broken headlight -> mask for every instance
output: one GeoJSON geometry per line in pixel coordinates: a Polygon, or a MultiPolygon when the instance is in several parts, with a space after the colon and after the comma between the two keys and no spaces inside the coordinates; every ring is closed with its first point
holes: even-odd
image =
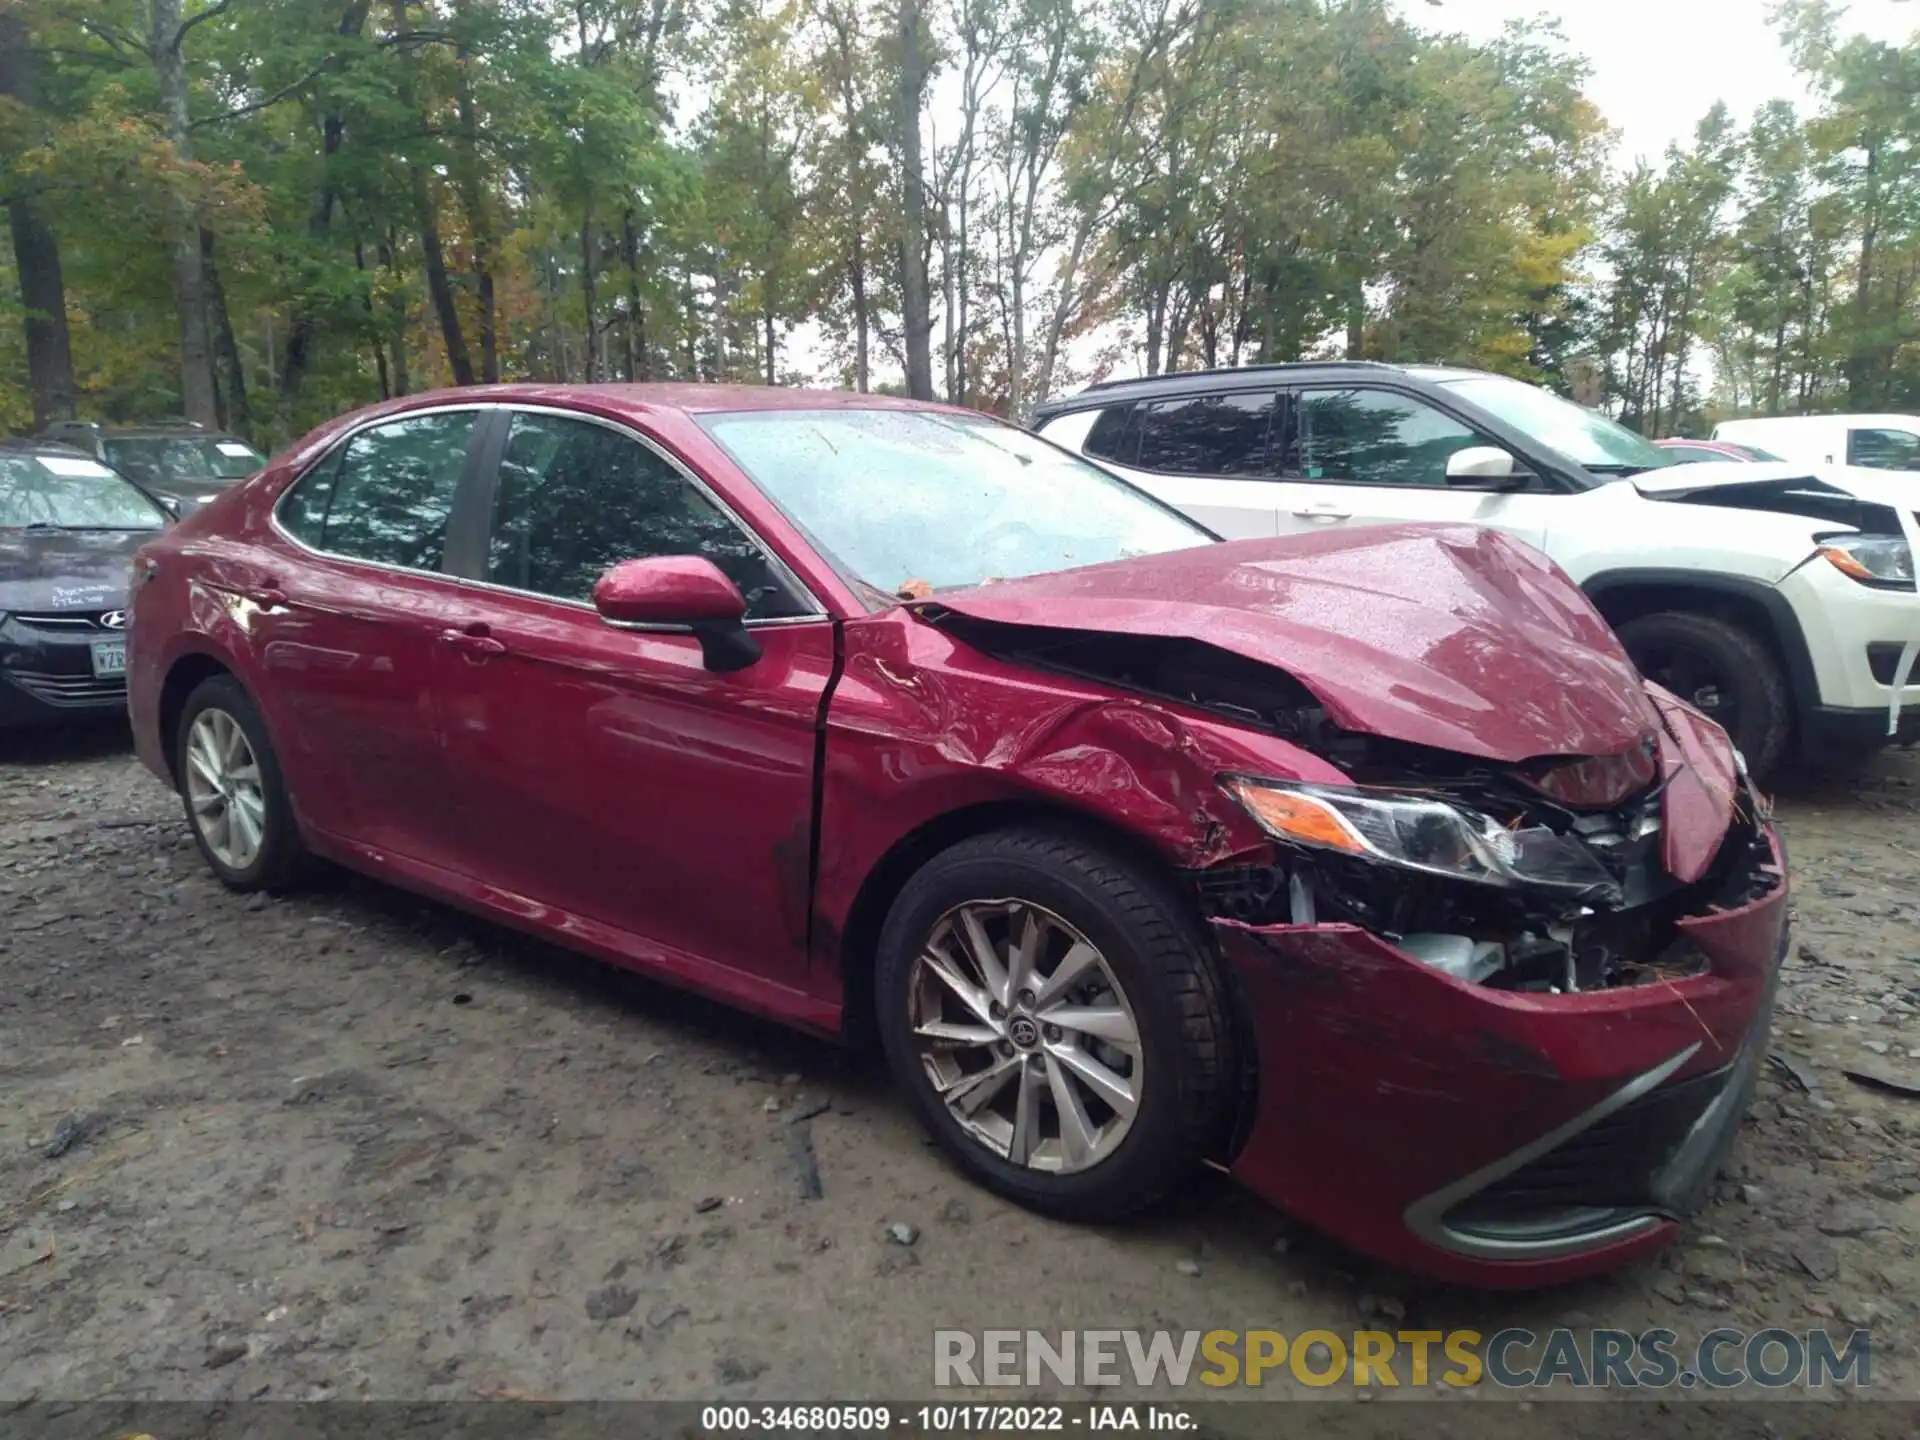
{"type": "Polygon", "coordinates": [[[1821,554],[1841,572],[1864,584],[1913,588],[1915,581],[1915,570],[1912,551],[1905,538],[1897,535],[1852,534],[1821,537],[1819,541],[1821,554]]]}
{"type": "Polygon", "coordinates": [[[1511,830],[1485,814],[1432,797],[1227,776],[1222,785],[1269,834],[1280,840],[1427,873],[1494,886],[1535,888],[1565,892],[1569,899],[1619,894],[1619,884],[1581,840],[1539,826],[1511,830]]]}

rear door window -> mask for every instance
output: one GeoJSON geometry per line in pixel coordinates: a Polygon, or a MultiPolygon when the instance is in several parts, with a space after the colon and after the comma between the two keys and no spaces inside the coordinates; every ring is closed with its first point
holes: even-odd
{"type": "Polygon", "coordinates": [[[1089,457],[1108,460],[1120,464],[1133,465],[1137,451],[1138,432],[1133,423],[1138,409],[1132,404],[1107,408],[1099,413],[1089,431],[1082,452],[1089,457]]]}
{"type": "Polygon", "coordinates": [[[437,571],[443,569],[449,520],[481,412],[468,410],[408,416],[363,430],[301,477],[279,506],[278,521],[292,536],[315,549],[348,558],[416,570],[437,571]]]}
{"type": "Polygon", "coordinates": [[[1171,475],[1264,477],[1271,475],[1269,438],[1279,398],[1277,391],[1261,390],[1195,396],[1144,403],[1138,406],[1136,466],[1142,470],[1171,475]]]}

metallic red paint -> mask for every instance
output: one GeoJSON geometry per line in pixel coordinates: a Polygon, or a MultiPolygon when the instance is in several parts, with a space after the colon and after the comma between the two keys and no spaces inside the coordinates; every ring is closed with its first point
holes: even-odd
{"type": "MultiPolygon", "coordinates": [[[[130,703],[140,758],[170,776],[163,715],[210,666],[231,670],[255,698],[280,751],[304,835],[320,854],[601,956],[816,1031],[838,1031],[885,902],[931,843],[1036,812],[1080,822],[1181,872],[1272,856],[1271,841],[1215,783],[1223,771],[1346,784],[1328,760],[1218,714],[990,657],[904,605],[873,611],[690,418],[708,410],[907,402],[734,387],[498,387],[399,400],[327,425],[145,550],[130,643],[130,703]],[[316,555],[290,542],[269,520],[277,496],[351,424],[444,404],[531,404],[595,414],[639,430],[698,473],[819,598],[822,619],[754,629],[763,656],[736,673],[706,671],[692,636],[615,630],[582,605],[316,555]]],[[[1785,883],[1752,905],[1683,921],[1713,972],[1677,982],[1571,995],[1525,995],[1458,983],[1354,926],[1213,926],[1241,990],[1261,1063],[1257,1107],[1233,1169],[1254,1190],[1373,1254],[1472,1284],[1544,1283],[1607,1266],[1664,1240],[1671,1225],[1548,1262],[1489,1262],[1440,1249],[1408,1228],[1407,1207],[1432,1189],[1540,1134],[1629,1076],[1698,1042],[1683,1076],[1737,1047],[1763,1006],[1784,924],[1785,883]]],[[[1215,546],[937,596],[937,604],[983,621],[1201,639],[1293,674],[1348,727],[1502,761],[1618,753],[1657,737],[1670,865],[1702,874],[1727,830],[1734,763],[1723,734],[1678,702],[1642,688],[1599,616],[1544,557],[1488,531],[1397,528],[1215,546]]]]}
{"type": "Polygon", "coordinates": [[[1494,1260],[1456,1253],[1416,1234],[1405,1217],[1418,1201],[1604,1101],[1631,1081],[1696,1046],[1672,1081],[1724,1069],[1766,1038],[1763,1021],[1787,927],[1784,863],[1774,847],[1782,883],[1749,905],[1687,917],[1680,926],[1714,961],[1711,973],[1566,996],[1503,992],[1465,983],[1415,961],[1378,936],[1349,925],[1249,927],[1219,920],[1214,925],[1249,1007],[1261,1066],[1257,1112],[1233,1174],[1263,1198],[1368,1253],[1441,1278],[1494,1288],[1555,1284],[1611,1267],[1671,1234],[1668,1228],[1549,1260],[1494,1260]],[[1329,1185],[1330,1174],[1362,1179],[1329,1185]]]}
{"type": "Polygon", "coordinates": [[[609,621],[632,624],[741,620],[746,610],[745,597],[717,566],[700,556],[662,556],[626,561],[611,568],[594,584],[593,599],[596,610],[609,621]]]}
{"type": "Polygon", "coordinates": [[[1497,531],[1455,526],[1380,526],[1235,542],[1044,575],[936,597],[939,605],[967,616],[1002,623],[1197,639],[1283,670],[1308,686],[1341,725],[1441,749],[1513,762],[1545,755],[1610,755],[1640,744],[1658,725],[1635,670],[1614,636],[1577,587],[1542,554],[1497,531]]]}

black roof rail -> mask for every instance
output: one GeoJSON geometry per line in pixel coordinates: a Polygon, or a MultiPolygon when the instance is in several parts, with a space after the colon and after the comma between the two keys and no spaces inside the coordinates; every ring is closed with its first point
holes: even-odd
{"type": "Polygon", "coordinates": [[[1315,369],[1342,368],[1395,371],[1402,367],[1376,361],[1354,360],[1329,360],[1321,361],[1279,362],[1195,370],[1166,371],[1154,376],[1126,377],[1101,381],[1085,386],[1080,393],[1165,381],[1265,373],[1283,373],[1315,369]]]}

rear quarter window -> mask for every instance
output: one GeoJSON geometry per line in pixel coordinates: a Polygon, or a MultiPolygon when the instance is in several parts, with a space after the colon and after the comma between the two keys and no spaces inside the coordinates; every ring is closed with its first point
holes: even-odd
{"type": "Polygon", "coordinates": [[[1088,433],[1082,451],[1088,456],[1125,464],[1132,463],[1137,441],[1137,433],[1132,424],[1138,409],[1132,404],[1107,408],[1099,413],[1088,433]]]}

